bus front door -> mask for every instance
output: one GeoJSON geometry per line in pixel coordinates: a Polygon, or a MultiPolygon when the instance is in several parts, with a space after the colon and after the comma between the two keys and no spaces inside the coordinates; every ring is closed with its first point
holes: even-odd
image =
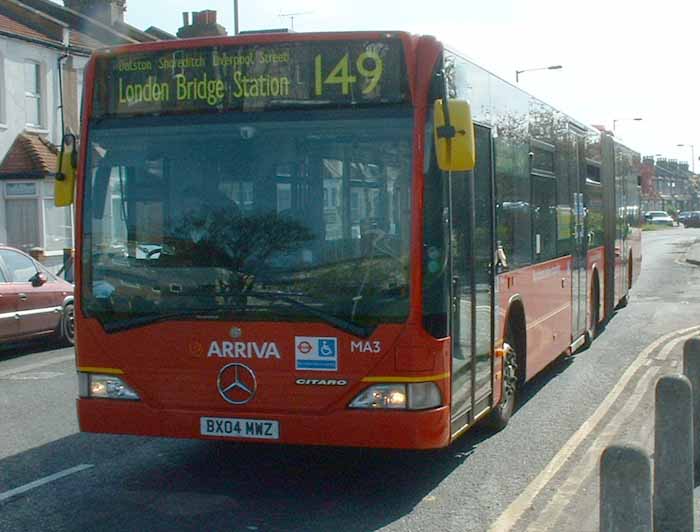
{"type": "Polygon", "coordinates": [[[492,390],[492,361],[494,302],[493,266],[494,254],[494,214],[491,129],[476,125],[476,166],[473,172],[451,174],[450,193],[451,230],[450,246],[452,290],[451,301],[452,367],[452,433],[454,434],[467,425],[490,406],[492,390]]]}

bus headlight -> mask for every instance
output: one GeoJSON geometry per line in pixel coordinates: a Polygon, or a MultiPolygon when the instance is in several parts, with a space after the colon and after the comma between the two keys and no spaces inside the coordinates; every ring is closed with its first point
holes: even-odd
{"type": "Polygon", "coordinates": [[[442,401],[439,389],[435,383],[430,382],[422,383],[403,383],[381,384],[374,385],[364,390],[354,398],[349,405],[350,408],[377,409],[398,409],[419,410],[433,408],[440,406],[442,401]]]}
{"type": "Polygon", "coordinates": [[[139,395],[119,378],[113,375],[105,375],[85,373],[78,373],[79,389],[79,396],[83,398],[99,398],[112,399],[135,400],[140,400],[139,395]]]}

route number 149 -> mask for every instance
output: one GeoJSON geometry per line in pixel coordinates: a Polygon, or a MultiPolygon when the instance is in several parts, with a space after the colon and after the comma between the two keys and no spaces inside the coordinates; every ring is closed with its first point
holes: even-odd
{"type": "MultiPolygon", "coordinates": [[[[324,92],[324,87],[330,85],[340,85],[342,90],[342,95],[349,95],[351,87],[357,83],[357,76],[351,74],[349,54],[345,54],[324,79],[323,58],[321,54],[315,56],[315,92],[316,96],[322,96],[324,92]]],[[[364,94],[369,94],[376,88],[380,81],[383,73],[383,61],[377,52],[367,51],[359,55],[355,65],[357,73],[365,79],[365,85],[361,92],[364,94]]]]}

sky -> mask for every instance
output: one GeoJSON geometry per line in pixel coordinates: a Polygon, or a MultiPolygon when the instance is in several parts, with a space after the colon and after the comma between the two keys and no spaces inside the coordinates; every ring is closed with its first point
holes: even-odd
{"type": "MultiPolygon", "coordinates": [[[[611,128],[616,119],[616,135],[627,145],[645,155],[658,155],[690,162],[693,144],[696,158],[700,155],[700,81],[693,61],[699,49],[697,37],[700,3],[689,0],[666,0],[652,3],[628,0],[587,0],[583,2],[568,0],[444,0],[437,2],[410,0],[268,0],[263,1],[239,0],[240,30],[291,27],[291,17],[281,15],[295,13],[294,28],[296,32],[347,30],[400,30],[433,35],[465,54],[481,66],[509,81],[515,82],[515,71],[552,65],[563,65],[562,69],[521,73],[520,87],[578,120],[611,128]]],[[[218,21],[233,35],[233,0],[127,0],[126,22],[143,29],[153,25],[172,33],[182,26],[182,12],[209,9],[218,11],[218,21]]],[[[700,162],[696,160],[695,169],[700,172],[700,162]]]]}

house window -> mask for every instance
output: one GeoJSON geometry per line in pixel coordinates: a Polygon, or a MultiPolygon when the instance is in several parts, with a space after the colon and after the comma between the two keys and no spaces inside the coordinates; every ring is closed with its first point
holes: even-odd
{"type": "Polygon", "coordinates": [[[29,182],[17,183],[12,183],[8,182],[5,186],[6,195],[9,199],[11,197],[30,196],[35,197],[37,194],[36,183],[29,182]]]}
{"type": "Polygon", "coordinates": [[[5,187],[5,213],[7,222],[7,244],[27,251],[33,247],[40,246],[39,217],[37,198],[39,193],[35,182],[6,182],[5,187]]]}
{"type": "Polygon", "coordinates": [[[44,182],[42,185],[43,195],[41,201],[43,205],[43,222],[44,226],[43,245],[44,249],[47,254],[51,254],[51,252],[62,252],[64,249],[73,247],[73,215],[71,207],[56,207],[54,197],[54,184],[50,182],[44,182]]]}
{"type": "Polygon", "coordinates": [[[71,207],[56,207],[54,201],[53,182],[30,182],[8,182],[4,183],[6,219],[11,221],[7,226],[7,243],[11,245],[27,251],[34,247],[42,247],[48,257],[61,257],[65,248],[71,248],[73,244],[73,212],[71,207]]]}
{"type": "Polygon", "coordinates": [[[38,63],[27,61],[24,66],[25,102],[26,124],[30,126],[38,127],[42,127],[41,96],[41,67],[38,63]]]}

